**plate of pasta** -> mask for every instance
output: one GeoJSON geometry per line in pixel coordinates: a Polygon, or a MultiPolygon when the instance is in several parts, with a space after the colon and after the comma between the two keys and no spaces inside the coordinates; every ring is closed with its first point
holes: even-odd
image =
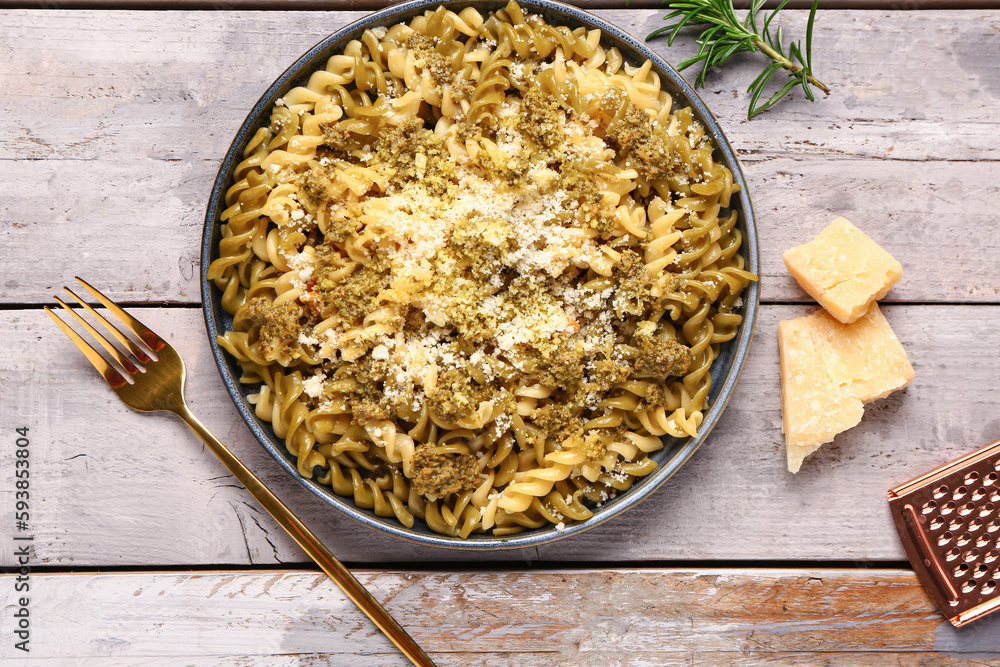
{"type": "Polygon", "coordinates": [[[323,501],[363,524],[411,541],[456,548],[529,547],[588,529],[641,502],[688,460],[716,424],[738,380],[752,338],[759,293],[759,259],[752,207],[737,159],[705,104],[666,62],[627,33],[581,10],[546,0],[515,2],[411,2],[376,13],[322,40],[279,77],[251,110],[222,163],[207,209],[202,251],[203,302],[212,349],[229,392],[252,432],[278,463],[323,501]]]}

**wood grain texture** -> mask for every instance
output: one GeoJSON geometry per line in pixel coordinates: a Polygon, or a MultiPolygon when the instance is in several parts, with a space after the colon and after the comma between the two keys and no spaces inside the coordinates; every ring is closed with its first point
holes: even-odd
{"type": "MultiPolygon", "coordinates": [[[[100,9],[117,10],[148,9],[171,10],[232,10],[236,9],[253,10],[353,10],[372,11],[401,3],[395,0],[228,0],[223,4],[214,0],[59,0],[58,9],[100,9]]],[[[818,8],[826,10],[921,10],[942,9],[947,10],[996,9],[1000,8],[999,0],[820,0],[818,8]]],[[[623,0],[574,0],[566,4],[589,10],[609,10],[622,9],[625,4],[629,10],[648,9],[663,11],[664,0],[631,0],[627,3],[623,0]]],[[[53,9],[51,5],[42,0],[0,0],[0,8],[53,9]]],[[[813,3],[809,0],[788,0],[787,9],[809,9],[813,3]]],[[[733,5],[738,9],[747,9],[750,0],[733,0],[733,5]]],[[[772,8],[780,4],[780,0],[765,0],[764,8],[772,8]]]]}
{"type": "MultiPolygon", "coordinates": [[[[368,567],[357,576],[443,665],[672,667],[682,665],[1000,665],[1000,616],[957,631],[942,619],[908,571],[863,569],[872,562],[904,559],[887,512],[886,489],[1000,437],[1000,422],[989,392],[1000,372],[1000,304],[1000,288],[998,194],[1000,74],[1000,12],[906,12],[925,1],[887,2],[890,11],[821,12],[815,37],[817,70],[835,93],[814,105],[796,97],[752,122],[745,121],[746,86],[760,65],[748,57],[709,77],[704,95],[745,165],[761,231],[764,298],[770,304],[808,301],[780,264],[781,251],[808,239],[836,215],[845,214],[904,262],[905,274],[883,309],[911,356],[918,376],[911,387],[871,406],[863,422],[809,459],[796,477],[784,471],[775,337],[777,321],[812,311],[805,305],[766,305],[740,386],[714,435],[686,466],[641,506],[583,535],[529,550],[485,553],[420,548],[357,526],[320,503],[275,465],[239,420],[217,376],[198,308],[133,308],[136,314],[175,343],[189,364],[189,397],[196,412],[347,562],[368,567]],[[815,561],[810,570],[706,569],[711,561],[815,561]],[[698,570],[643,567],[658,561],[689,563],[698,570]],[[858,570],[820,569],[829,560],[858,563],[858,570]],[[382,569],[427,563],[450,571],[382,569]],[[550,569],[583,561],[606,568],[550,569]]],[[[4,270],[0,305],[0,470],[13,470],[13,428],[30,426],[33,557],[31,661],[12,649],[13,575],[0,575],[0,664],[235,667],[406,665],[404,660],[323,575],[302,569],[51,574],[47,568],[235,567],[308,563],[303,554],[182,423],[166,415],[139,415],[122,405],[39,308],[72,274],[81,274],[129,304],[198,304],[199,247],[204,207],[219,161],[248,108],[283,69],[316,41],[366,12],[251,12],[251,0],[238,11],[184,12],[0,11],[0,258],[4,270]]],[[[596,12],[639,37],[661,25],[662,9],[596,12]]],[[[0,512],[13,508],[13,477],[0,477],[0,512]]],[[[675,63],[693,50],[654,41],[651,46],[675,63]]],[[[788,34],[801,35],[805,12],[786,13],[788,34]]],[[[293,0],[282,6],[311,10],[316,0],[293,0]]],[[[14,565],[13,548],[2,549],[0,566],[14,565]]]]}
{"type": "MultiPolygon", "coordinates": [[[[675,570],[626,568],[619,570],[546,570],[522,572],[432,572],[360,570],[358,577],[440,665],[620,667],[661,667],[679,665],[785,665],[822,664],[871,665],[920,665],[997,664],[1000,654],[999,619],[987,619],[957,632],[936,612],[911,572],[850,570],[675,570]]],[[[323,575],[297,571],[248,572],[226,571],[201,573],[35,574],[31,582],[31,658],[30,665],[100,664],[105,665],[401,665],[408,664],[323,575]]],[[[7,618],[12,613],[11,574],[0,578],[0,595],[7,618]]],[[[16,659],[10,641],[0,643],[0,659],[16,659]]]]}
{"type": "MultiPolygon", "coordinates": [[[[192,308],[134,308],[135,315],[173,342],[189,364],[188,397],[196,413],[344,559],[353,562],[501,561],[510,562],[704,560],[905,560],[888,513],[886,490],[1000,437],[1000,422],[990,388],[1000,374],[1000,308],[991,306],[886,306],[883,310],[909,353],[917,374],[912,386],[868,407],[864,421],[809,458],[798,475],[787,473],[781,434],[776,321],[812,312],[809,306],[763,306],[749,361],[726,412],[708,441],[682,469],[644,503],[617,518],[584,534],[529,550],[497,552],[450,551],[419,547],[361,528],[319,502],[282,471],[255,442],[233,408],[210,357],[200,311],[192,308]]],[[[132,413],[104,386],[91,367],[42,311],[0,311],[0,425],[7,435],[20,425],[32,428],[33,528],[39,563],[72,567],[302,563],[308,560],[183,424],[169,416],[132,413]]],[[[12,477],[0,478],[0,508],[12,506],[12,477]]],[[[13,469],[13,446],[0,447],[0,471],[13,469]]],[[[0,565],[11,565],[12,554],[0,550],[0,565]]]]}
{"type": "MultiPolygon", "coordinates": [[[[0,127],[0,261],[6,267],[0,304],[46,302],[61,280],[84,269],[116,299],[147,303],[198,302],[199,246],[203,213],[217,166],[246,112],[271,81],[298,56],[330,32],[365,14],[361,12],[117,12],[12,10],[0,14],[0,107],[6,120],[0,127]]],[[[814,40],[818,74],[835,92],[814,105],[796,96],[754,121],[746,121],[746,87],[759,65],[748,56],[711,75],[703,94],[744,163],[760,226],[765,301],[807,301],[807,297],[784,273],[780,252],[810,238],[837,215],[844,214],[892,251],[915,278],[896,287],[887,298],[899,302],[999,302],[1000,264],[980,260],[1000,249],[1000,220],[997,212],[1000,142],[995,112],[1000,102],[1000,12],[831,11],[820,14],[814,40]]],[[[602,10],[596,13],[639,37],[662,25],[662,11],[602,10]]],[[[692,53],[692,43],[669,50],[662,38],[649,44],[673,63],[692,53]]],[[[790,34],[801,34],[806,13],[791,11],[783,21],[790,34]]]]}

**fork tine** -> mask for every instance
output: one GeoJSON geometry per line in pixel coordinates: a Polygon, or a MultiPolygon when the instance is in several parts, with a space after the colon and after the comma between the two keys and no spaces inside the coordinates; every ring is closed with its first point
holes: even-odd
{"type": "Polygon", "coordinates": [[[44,309],[92,364],[95,368],[116,391],[123,386],[128,384],[127,380],[110,364],[87,342],[51,310],[46,305],[44,309]]]}
{"type": "Polygon", "coordinates": [[[54,297],[58,304],[72,316],[84,329],[88,331],[115,360],[132,376],[140,371],[131,360],[123,354],[105,338],[91,325],[79,315],[69,306],[58,297],[54,297]]]}
{"type": "Polygon", "coordinates": [[[127,313],[111,300],[80,277],[76,277],[77,281],[81,283],[86,289],[120,320],[155,353],[167,346],[165,341],[136,319],[127,313]]]}
{"type": "MultiPolygon", "coordinates": [[[[141,347],[137,346],[127,337],[75,293],[67,287],[64,287],[84,309],[96,319],[101,322],[110,333],[129,350],[130,353],[143,364],[147,364],[152,362],[152,360],[141,347]]],[[[133,374],[137,371],[125,367],[129,372],[133,374]]]]}

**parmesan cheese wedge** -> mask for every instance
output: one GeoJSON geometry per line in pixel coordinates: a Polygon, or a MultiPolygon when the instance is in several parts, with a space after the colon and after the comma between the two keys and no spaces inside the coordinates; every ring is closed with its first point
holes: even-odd
{"type": "Polygon", "coordinates": [[[835,318],[847,325],[865,314],[870,304],[883,297],[902,275],[902,266],[895,258],[845,218],[838,217],[812,241],[788,250],[783,254],[784,263],[791,274],[808,293],[835,318]]]}
{"type": "Polygon", "coordinates": [[[805,458],[825,443],[831,442],[836,435],[858,424],[864,413],[863,404],[881,398],[908,385],[914,376],[914,371],[903,348],[877,304],[873,303],[859,319],[848,325],[839,322],[822,309],[808,316],[779,322],[779,346],[781,377],[783,427],[789,472],[797,472],[805,458]]]}

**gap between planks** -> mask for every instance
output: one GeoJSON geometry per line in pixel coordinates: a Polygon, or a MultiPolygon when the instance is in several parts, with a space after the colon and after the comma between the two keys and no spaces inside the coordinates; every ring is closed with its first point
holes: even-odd
{"type": "MultiPolygon", "coordinates": [[[[408,562],[368,560],[364,561],[341,561],[350,569],[396,570],[405,569],[409,571],[427,573],[451,573],[491,571],[500,572],[535,572],[554,567],[571,571],[629,569],[667,570],[690,569],[693,562],[682,560],[651,560],[638,561],[566,561],[557,563],[540,561],[535,564],[505,560],[482,560],[471,562],[412,561],[408,562]]],[[[812,571],[817,569],[869,571],[910,570],[910,564],[905,561],[828,561],[802,560],[702,560],[698,562],[700,571],[742,570],[757,571],[767,570],[812,571]]],[[[232,566],[224,563],[198,565],[171,565],[163,564],[110,566],[98,565],[80,567],[43,565],[34,567],[33,571],[46,574],[86,574],[99,575],[130,574],[209,573],[232,570],[232,566]]],[[[252,564],[239,570],[262,574],[281,571],[320,573],[318,567],[311,560],[297,563],[252,564]]]]}
{"type": "MultiPolygon", "coordinates": [[[[988,307],[995,307],[1000,306],[1000,301],[992,302],[965,301],[892,301],[887,299],[879,302],[881,306],[919,307],[931,307],[936,306],[949,307],[953,306],[988,307]]],[[[202,302],[116,302],[119,306],[126,309],[138,308],[147,309],[184,310],[201,310],[203,306],[202,302]]],[[[9,311],[37,311],[47,307],[52,308],[55,302],[47,302],[11,304],[0,303],[0,312],[9,311]]],[[[817,303],[805,297],[802,301],[788,300],[761,300],[759,305],[763,307],[807,306],[818,307],[817,303]]],[[[87,302],[96,308],[100,305],[91,299],[87,302]]],[[[76,304],[70,304],[74,308],[80,308],[76,304]]],[[[62,294],[57,294],[60,298],[64,298],[62,294]]]]}

